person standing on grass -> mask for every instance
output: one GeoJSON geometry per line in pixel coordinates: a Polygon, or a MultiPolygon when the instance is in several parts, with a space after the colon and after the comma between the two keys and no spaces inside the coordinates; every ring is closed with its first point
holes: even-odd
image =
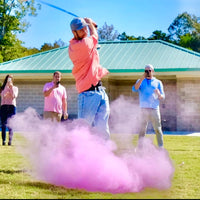
{"type": "Polygon", "coordinates": [[[8,126],[7,125],[7,120],[16,114],[16,99],[18,96],[18,87],[14,86],[13,83],[13,76],[11,75],[7,75],[4,80],[2,87],[0,88],[1,100],[1,106],[0,113],[1,119],[2,137],[2,145],[5,145],[6,143],[6,130],[8,127],[9,134],[9,138],[8,145],[10,145],[12,144],[13,134],[13,129],[8,126]]]}
{"type": "Polygon", "coordinates": [[[92,19],[88,18],[81,18],[77,17],[72,20],[70,24],[71,29],[74,37],[70,41],[68,52],[73,65],[72,73],[75,79],[76,83],[76,88],[78,92],[78,118],[84,118],[88,123],[90,125],[97,128],[97,133],[105,139],[109,139],[110,135],[109,127],[108,122],[110,111],[109,100],[101,81],[102,78],[109,73],[107,69],[102,67],[99,62],[99,55],[97,50],[98,40],[97,25],[92,19]],[[89,28],[90,35],[88,35],[88,30],[89,28]]]}
{"type": "Polygon", "coordinates": [[[154,67],[150,64],[149,64],[145,66],[145,71],[141,78],[136,81],[135,85],[133,85],[132,90],[134,92],[139,92],[139,101],[141,110],[140,119],[140,124],[139,141],[140,143],[140,138],[144,137],[146,133],[147,125],[148,127],[148,123],[150,120],[152,124],[155,132],[156,133],[157,141],[159,147],[163,147],[163,135],[161,123],[160,107],[159,106],[160,100],[161,100],[165,99],[165,95],[163,85],[161,81],[157,79],[153,76],[154,71],[154,67]]]}
{"type": "Polygon", "coordinates": [[[46,119],[50,119],[53,121],[61,122],[62,115],[64,119],[68,119],[67,106],[67,94],[66,90],[63,85],[60,84],[61,78],[61,72],[57,71],[53,73],[53,78],[52,82],[49,82],[45,84],[43,88],[44,100],[44,109],[43,118],[46,119]]]}

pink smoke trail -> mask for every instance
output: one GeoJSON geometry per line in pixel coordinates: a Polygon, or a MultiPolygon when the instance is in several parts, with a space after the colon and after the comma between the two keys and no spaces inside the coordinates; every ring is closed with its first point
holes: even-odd
{"type": "Polygon", "coordinates": [[[158,149],[149,138],[144,138],[143,145],[145,146],[141,149],[136,149],[136,152],[132,151],[128,151],[117,155],[118,148],[115,142],[111,140],[105,141],[95,134],[95,129],[91,128],[82,120],[76,120],[58,123],[40,119],[36,111],[32,108],[28,108],[22,113],[17,113],[13,118],[9,120],[9,125],[13,128],[15,132],[19,132],[27,140],[27,145],[23,145],[19,146],[19,151],[30,161],[32,168],[30,172],[34,178],[59,186],[63,186],[67,188],[84,189],[88,191],[97,192],[123,193],[130,192],[138,192],[147,187],[162,189],[168,189],[171,185],[171,181],[173,176],[174,170],[172,163],[167,151],[158,149]]]}

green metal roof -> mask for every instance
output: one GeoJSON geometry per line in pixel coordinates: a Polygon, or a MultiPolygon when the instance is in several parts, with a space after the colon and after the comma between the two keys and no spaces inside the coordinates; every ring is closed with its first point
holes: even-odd
{"type": "MultiPolygon", "coordinates": [[[[135,41],[121,41],[103,42],[99,42],[100,46],[99,52],[101,65],[106,68],[112,73],[125,72],[139,72],[143,71],[145,65],[149,63],[152,64],[157,72],[182,71],[200,71],[200,53],[195,52],[160,40],[137,40],[135,41]]],[[[58,70],[64,73],[71,73],[73,65],[68,55],[68,46],[47,51],[7,62],[0,63],[0,73],[50,73],[58,70]]]]}

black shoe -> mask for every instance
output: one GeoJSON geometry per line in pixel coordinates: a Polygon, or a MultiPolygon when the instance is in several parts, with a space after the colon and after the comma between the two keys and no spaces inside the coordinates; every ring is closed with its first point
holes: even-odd
{"type": "Polygon", "coordinates": [[[11,142],[9,140],[8,145],[11,146],[11,142]]]}
{"type": "Polygon", "coordinates": [[[6,143],[7,142],[3,141],[2,145],[5,145],[6,143]]]}

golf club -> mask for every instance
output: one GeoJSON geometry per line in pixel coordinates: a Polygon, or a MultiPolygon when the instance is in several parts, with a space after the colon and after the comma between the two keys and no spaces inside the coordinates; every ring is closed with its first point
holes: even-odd
{"type": "Polygon", "coordinates": [[[56,9],[66,13],[75,17],[80,17],[75,14],[61,8],[51,4],[43,1],[41,0],[36,0],[41,3],[49,6],[56,9]]]}
{"type": "MultiPolygon", "coordinates": [[[[46,2],[41,0],[36,0],[39,2],[46,5],[56,9],[60,11],[64,12],[70,15],[75,17],[79,17],[79,16],[73,13],[61,8],[46,2]]],[[[100,49],[100,45],[98,43],[97,49],[100,49]]],[[[95,24],[95,28],[99,27],[97,26],[99,25],[95,24]]]]}
{"type": "MultiPolygon", "coordinates": [[[[66,13],[75,17],[79,17],[79,16],[73,13],[61,8],[46,2],[41,0],[36,0],[41,3],[49,6],[56,9],[66,13]]],[[[97,28],[97,25],[94,26],[97,28]]]]}

